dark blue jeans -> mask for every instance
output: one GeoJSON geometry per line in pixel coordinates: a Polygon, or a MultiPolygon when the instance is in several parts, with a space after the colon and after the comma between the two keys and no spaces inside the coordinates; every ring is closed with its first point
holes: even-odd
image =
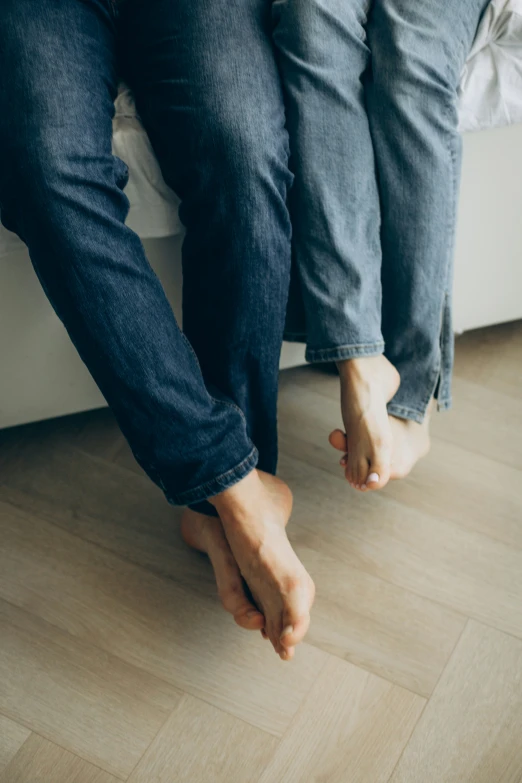
{"type": "Polygon", "coordinates": [[[265,0],[130,0],[117,5],[109,0],[1,0],[0,9],[0,205],[2,222],[26,242],[37,274],[53,306],[114,413],[140,465],[163,490],[171,503],[210,509],[203,501],[236,483],[256,466],[274,473],[277,459],[276,410],[278,367],[289,281],[291,228],[285,200],[291,182],[281,89],[270,41],[270,4],[265,0]],[[184,334],[180,331],[159,281],[147,262],[140,239],[124,224],[129,204],[124,192],[127,166],[111,153],[113,103],[120,75],[130,84],[165,178],[182,199],[180,214],[187,231],[183,249],[184,283],[184,334]]]}

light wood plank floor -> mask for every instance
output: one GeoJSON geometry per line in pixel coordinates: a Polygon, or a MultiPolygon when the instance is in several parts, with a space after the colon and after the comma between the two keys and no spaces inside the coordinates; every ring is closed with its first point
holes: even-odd
{"type": "Polygon", "coordinates": [[[219,607],[209,563],[183,546],[178,531],[179,510],[168,507],[160,492],[142,475],[107,409],[0,433],[0,783],[338,783],[522,783],[522,322],[470,333],[458,340],[453,412],[434,418],[432,451],[409,479],[364,497],[349,489],[325,437],[340,421],[337,377],[313,367],[283,372],[280,391],[281,473],[295,492],[295,513],[289,531],[295,548],[315,579],[318,592],[310,634],[292,664],[281,663],[259,636],[240,631],[219,607]]]}

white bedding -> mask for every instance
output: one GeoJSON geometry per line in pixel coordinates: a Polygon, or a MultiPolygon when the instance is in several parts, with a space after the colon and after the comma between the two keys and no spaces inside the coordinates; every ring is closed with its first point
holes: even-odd
{"type": "MultiPolygon", "coordinates": [[[[459,128],[462,132],[479,130],[522,122],[522,0],[492,0],[484,15],[462,76],[460,92],[460,121],[459,128]]],[[[143,238],[164,237],[180,233],[182,228],[177,213],[178,199],[164,182],[148,138],[137,117],[131,92],[122,85],[115,104],[113,151],[129,165],[130,177],[126,190],[131,206],[127,223],[143,238]]],[[[20,245],[19,240],[0,226],[0,257],[20,245]]]]}
{"type": "Polygon", "coordinates": [[[460,131],[472,131],[518,123],[522,123],[522,0],[492,0],[487,9],[480,24],[475,41],[463,72],[460,93],[460,131]]]}

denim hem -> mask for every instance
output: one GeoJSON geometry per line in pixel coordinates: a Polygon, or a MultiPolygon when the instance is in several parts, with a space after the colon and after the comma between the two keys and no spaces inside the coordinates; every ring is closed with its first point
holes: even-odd
{"type": "Polygon", "coordinates": [[[344,345],[330,348],[320,349],[315,349],[307,348],[305,355],[306,361],[310,363],[316,363],[338,361],[359,357],[379,355],[384,352],[385,344],[382,340],[378,342],[356,345],[344,345]]]}
{"type": "Polygon", "coordinates": [[[198,503],[219,494],[240,481],[254,469],[258,463],[259,455],[257,450],[254,446],[249,455],[237,465],[233,468],[203,484],[193,489],[172,495],[165,491],[165,495],[169,503],[173,505],[186,505],[198,503]]]}
{"type": "MultiPolygon", "coordinates": [[[[398,418],[410,420],[422,424],[425,418],[430,403],[429,400],[424,409],[424,411],[395,404],[392,402],[387,405],[388,413],[398,418]]],[[[451,398],[436,401],[438,411],[442,412],[450,409],[452,405],[452,401],[451,398]]]]}

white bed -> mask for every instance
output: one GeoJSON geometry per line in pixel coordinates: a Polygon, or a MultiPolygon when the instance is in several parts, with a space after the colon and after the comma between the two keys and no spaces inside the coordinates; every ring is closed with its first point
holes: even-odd
{"type": "MultiPolygon", "coordinates": [[[[522,232],[519,227],[522,208],[522,0],[493,0],[487,8],[463,74],[460,101],[460,128],[464,135],[464,165],[457,242],[455,286],[455,326],[460,331],[522,317],[522,232]]],[[[26,250],[17,237],[0,227],[0,355],[2,366],[0,389],[0,428],[100,406],[103,401],[36,281],[26,250]]],[[[147,137],[137,117],[130,92],[122,85],[116,104],[113,142],[114,152],[129,164],[130,178],[126,191],[131,204],[128,223],[142,237],[150,260],[160,276],[175,309],[179,312],[181,227],[177,214],[178,198],[164,183],[147,137]]],[[[282,367],[303,363],[304,351],[301,345],[284,345],[282,367]]]]}

